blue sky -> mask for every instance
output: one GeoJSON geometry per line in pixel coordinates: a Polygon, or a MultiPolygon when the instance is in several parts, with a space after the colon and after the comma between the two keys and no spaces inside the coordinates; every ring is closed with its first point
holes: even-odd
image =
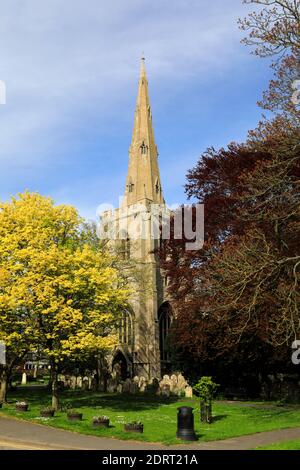
{"type": "Polygon", "coordinates": [[[116,204],[124,188],[136,97],[141,53],[145,53],[156,139],[159,150],[162,183],[166,200],[169,204],[185,202],[184,185],[186,171],[195,165],[199,157],[208,146],[224,146],[234,140],[244,140],[248,130],[256,126],[261,114],[256,102],[267,87],[270,74],[267,62],[251,55],[249,49],[239,43],[242,35],[236,24],[238,17],[245,16],[249,9],[241,0],[91,0],[0,0],[0,79],[6,82],[8,103],[0,106],[0,200],[7,200],[10,196],[26,189],[52,196],[57,202],[75,205],[84,217],[95,218],[97,206],[103,203],[116,204]]]}

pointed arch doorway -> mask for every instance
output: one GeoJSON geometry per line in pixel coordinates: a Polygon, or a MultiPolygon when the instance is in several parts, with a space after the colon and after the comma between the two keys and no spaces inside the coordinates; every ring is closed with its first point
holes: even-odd
{"type": "Polygon", "coordinates": [[[128,366],[127,361],[124,355],[121,351],[118,351],[115,356],[113,360],[112,365],[113,376],[119,381],[125,381],[129,376],[128,366]]]}

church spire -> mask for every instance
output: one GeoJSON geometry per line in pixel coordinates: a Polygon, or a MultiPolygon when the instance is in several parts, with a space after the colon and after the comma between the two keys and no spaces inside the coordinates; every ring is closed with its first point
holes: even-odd
{"type": "Polygon", "coordinates": [[[140,75],[138,87],[138,92],[131,146],[129,150],[129,163],[125,194],[127,205],[146,202],[147,201],[161,204],[164,203],[162,192],[158,163],[158,154],[155,142],[148,88],[148,83],[145,66],[145,58],[142,56],[141,61],[140,75]]]}

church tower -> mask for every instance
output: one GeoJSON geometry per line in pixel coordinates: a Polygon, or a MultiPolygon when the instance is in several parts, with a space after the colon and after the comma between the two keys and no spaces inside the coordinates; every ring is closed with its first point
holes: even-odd
{"type": "Polygon", "coordinates": [[[106,213],[102,214],[102,226],[107,225],[108,218],[113,218],[113,223],[118,235],[115,243],[122,247],[121,251],[125,259],[129,259],[134,263],[136,276],[132,283],[133,293],[127,310],[123,315],[119,334],[120,342],[112,357],[110,365],[113,377],[123,380],[137,376],[143,376],[148,380],[161,377],[161,372],[165,370],[165,366],[168,361],[167,353],[164,351],[166,339],[171,320],[170,311],[165,300],[164,280],[159,265],[159,261],[155,251],[160,239],[159,235],[153,236],[153,207],[165,208],[158,162],[158,151],[155,141],[145,65],[145,59],[142,58],[132,138],[129,150],[129,160],[124,197],[120,208],[106,213]],[[142,224],[143,230],[136,237],[136,230],[142,224]]]}

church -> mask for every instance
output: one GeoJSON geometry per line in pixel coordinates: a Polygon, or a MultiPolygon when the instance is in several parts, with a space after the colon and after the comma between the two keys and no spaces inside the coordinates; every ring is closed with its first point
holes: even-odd
{"type": "Polygon", "coordinates": [[[133,260],[140,275],[133,282],[130,304],[123,314],[119,330],[119,344],[111,356],[109,365],[112,376],[121,381],[138,376],[149,380],[161,378],[164,373],[170,372],[171,367],[168,348],[168,333],[172,320],[172,310],[166,294],[166,280],[160,268],[158,257],[155,251],[160,241],[160,236],[153,236],[152,229],[153,217],[153,207],[166,208],[163,194],[158,161],[158,151],[155,139],[144,58],[142,57],[132,138],[129,153],[128,171],[126,181],[124,196],[119,208],[113,211],[108,211],[101,214],[101,227],[107,227],[108,221],[113,218],[117,236],[114,243],[122,247],[122,254],[124,258],[133,260]],[[137,226],[136,221],[142,218],[143,222],[143,236],[131,237],[132,228],[137,226]]]}

